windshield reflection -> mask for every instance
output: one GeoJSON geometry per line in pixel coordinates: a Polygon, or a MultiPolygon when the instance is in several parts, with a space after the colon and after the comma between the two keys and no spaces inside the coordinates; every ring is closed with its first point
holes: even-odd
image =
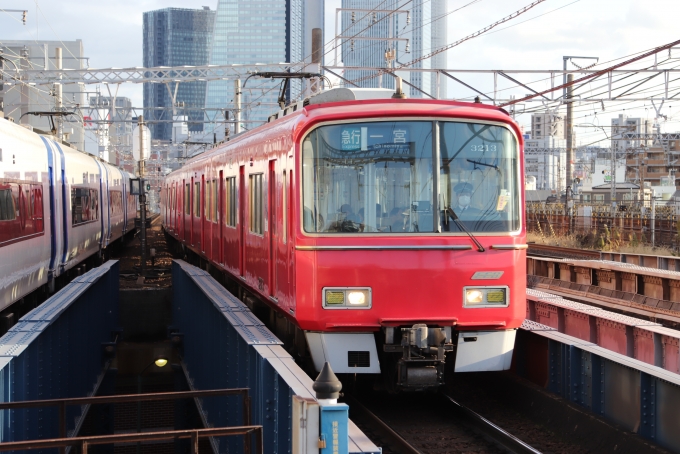
{"type": "Polygon", "coordinates": [[[445,210],[450,207],[467,229],[473,232],[507,232],[519,229],[519,190],[517,185],[518,155],[516,140],[508,130],[500,126],[466,123],[419,121],[393,121],[356,123],[322,126],[312,131],[302,143],[303,169],[303,223],[305,232],[328,233],[371,233],[400,234],[461,232],[458,225],[451,221],[445,210]],[[438,148],[433,145],[433,135],[439,136],[438,148]],[[436,156],[439,156],[438,173],[434,174],[436,156]]]}

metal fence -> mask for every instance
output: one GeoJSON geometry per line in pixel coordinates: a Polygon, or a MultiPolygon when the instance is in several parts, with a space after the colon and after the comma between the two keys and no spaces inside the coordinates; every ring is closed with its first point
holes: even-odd
{"type": "Polygon", "coordinates": [[[602,205],[575,205],[571,215],[567,215],[563,204],[551,204],[531,202],[526,205],[527,231],[536,233],[544,237],[574,235],[582,239],[583,245],[599,248],[609,248],[624,245],[638,245],[663,246],[675,250],[679,249],[680,216],[674,213],[674,207],[658,207],[653,216],[648,210],[632,209],[625,211],[619,211],[612,215],[610,207],[602,205]],[[592,210],[590,215],[578,215],[580,207],[588,207],[592,210]]]}
{"type": "MultiPolygon", "coordinates": [[[[8,402],[91,396],[95,394],[104,376],[106,353],[105,346],[110,344],[118,325],[118,283],[119,273],[117,261],[110,261],[75,279],[60,291],[24,317],[0,339],[0,401],[8,402]]],[[[22,408],[0,410],[0,441],[4,442],[58,438],[60,433],[58,408],[22,408]]],[[[65,410],[65,430],[67,434],[75,433],[86,415],[87,407],[73,406],[65,410]]]]}

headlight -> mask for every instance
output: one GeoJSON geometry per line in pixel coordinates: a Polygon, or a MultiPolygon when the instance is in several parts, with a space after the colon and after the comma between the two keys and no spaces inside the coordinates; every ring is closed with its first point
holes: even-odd
{"type": "Polygon", "coordinates": [[[465,299],[468,304],[482,303],[484,298],[484,293],[480,290],[474,289],[470,289],[472,290],[466,290],[466,297],[465,299]]]}
{"type": "Polygon", "coordinates": [[[339,288],[323,288],[323,307],[327,309],[367,309],[371,308],[371,288],[366,288],[341,287],[339,288]]]}
{"type": "Polygon", "coordinates": [[[464,307],[507,307],[509,304],[509,287],[464,287],[464,307]]]}
{"type": "Polygon", "coordinates": [[[367,299],[366,297],[366,293],[362,291],[349,291],[347,294],[347,298],[350,305],[355,306],[361,306],[365,305],[367,299]]]}

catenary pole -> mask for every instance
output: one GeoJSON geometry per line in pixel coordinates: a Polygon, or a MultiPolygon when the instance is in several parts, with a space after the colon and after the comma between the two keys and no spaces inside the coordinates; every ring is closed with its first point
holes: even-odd
{"type": "Polygon", "coordinates": [[[145,177],[145,157],[144,153],[145,137],[145,125],[143,115],[138,116],[139,140],[139,166],[140,188],[139,202],[140,210],[140,236],[141,252],[140,273],[140,277],[145,277],[146,269],[146,197],[144,175],[145,177]]]}

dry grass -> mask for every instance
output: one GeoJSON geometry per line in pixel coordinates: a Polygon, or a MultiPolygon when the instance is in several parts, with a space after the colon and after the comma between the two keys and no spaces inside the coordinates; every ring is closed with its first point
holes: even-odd
{"type": "Polygon", "coordinates": [[[572,235],[566,236],[549,236],[543,237],[538,234],[530,231],[527,235],[527,242],[532,242],[540,244],[570,248],[583,249],[583,247],[579,239],[572,235]]]}
{"type": "MultiPolygon", "coordinates": [[[[533,243],[569,248],[580,249],[599,250],[583,244],[581,240],[575,236],[571,235],[565,236],[550,236],[544,237],[534,232],[529,232],[527,235],[527,242],[535,242],[533,243]]],[[[664,247],[653,247],[650,245],[638,245],[634,246],[629,244],[623,243],[618,246],[608,245],[602,250],[625,253],[645,255],[664,256],[673,256],[675,255],[671,249],[664,247]]]]}

